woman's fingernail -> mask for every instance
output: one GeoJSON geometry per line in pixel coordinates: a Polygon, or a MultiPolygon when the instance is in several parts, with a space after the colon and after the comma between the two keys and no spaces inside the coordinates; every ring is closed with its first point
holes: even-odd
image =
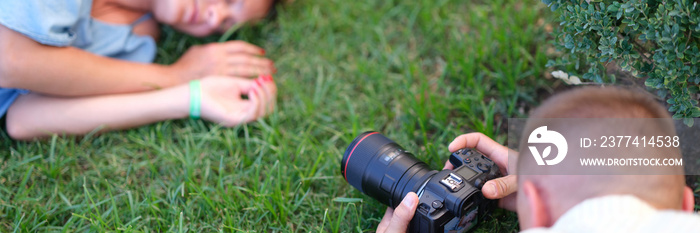
{"type": "Polygon", "coordinates": [[[408,195],[403,199],[402,204],[405,206],[409,208],[413,208],[416,204],[418,200],[417,199],[416,195],[408,195]]]}
{"type": "Polygon", "coordinates": [[[261,75],[257,78],[263,82],[265,82],[269,81],[269,79],[268,75],[261,74],[261,75]]]}
{"type": "Polygon", "coordinates": [[[263,49],[261,49],[261,54],[264,55],[266,54],[266,51],[263,49]]]}

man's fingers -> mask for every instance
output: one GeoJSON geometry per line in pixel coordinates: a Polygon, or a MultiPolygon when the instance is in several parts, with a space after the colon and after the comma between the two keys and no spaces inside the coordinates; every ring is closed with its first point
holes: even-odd
{"type": "Polygon", "coordinates": [[[513,195],[506,196],[506,197],[499,200],[499,207],[501,208],[515,212],[517,211],[517,196],[513,194],[513,195]]]}
{"type": "Polygon", "coordinates": [[[390,207],[388,207],[382,219],[377,227],[377,228],[376,232],[381,233],[385,232],[390,223],[391,219],[393,215],[393,209],[390,207]]]}
{"type": "Polygon", "coordinates": [[[454,165],[449,162],[451,161],[447,160],[445,163],[444,168],[443,166],[443,170],[448,169],[452,170],[453,168],[454,170],[454,165]]]}
{"type": "Polygon", "coordinates": [[[385,232],[388,233],[405,233],[407,229],[409,224],[415,213],[417,206],[418,201],[418,197],[415,193],[411,192],[406,195],[400,205],[395,209],[389,225],[385,232]]]}
{"type": "Polygon", "coordinates": [[[487,136],[481,133],[470,133],[468,134],[464,134],[459,136],[449,144],[448,149],[452,152],[456,151],[462,148],[473,148],[483,153],[497,164],[501,168],[508,168],[508,148],[504,146],[493,140],[487,136]]]}
{"type": "Polygon", "coordinates": [[[485,197],[491,199],[499,199],[499,206],[504,209],[512,211],[516,211],[517,206],[516,201],[516,195],[513,194],[517,191],[517,177],[514,175],[507,175],[507,176],[491,180],[485,183],[482,188],[482,192],[485,197]]]}
{"type": "Polygon", "coordinates": [[[517,180],[515,175],[510,175],[490,180],[484,184],[482,188],[482,192],[486,198],[493,199],[500,199],[505,197],[517,191],[517,180]]]}
{"type": "Polygon", "coordinates": [[[448,146],[448,150],[452,152],[456,151],[462,148],[474,148],[479,144],[483,134],[479,133],[467,133],[469,134],[464,134],[460,135],[451,142],[448,146]]]}
{"type": "Polygon", "coordinates": [[[259,47],[243,41],[229,41],[223,43],[226,48],[226,52],[231,53],[246,53],[261,56],[265,54],[264,50],[263,49],[259,47]]]}

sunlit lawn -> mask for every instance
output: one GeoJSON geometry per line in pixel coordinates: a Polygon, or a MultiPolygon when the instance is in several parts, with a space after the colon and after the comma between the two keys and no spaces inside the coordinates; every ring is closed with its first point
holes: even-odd
{"type": "MultiPolygon", "coordinates": [[[[538,1],[494,0],[490,1],[430,0],[404,1],[375,0],[357,1],[320,1],[300,0],[283,8],[277,20],[255,27],[247,27],[233,36],[264,47],[280,72],[275,76],[279,89],[277,112],[264,119],[238,128],[223,128],[202,121],[188,120],[168,121],[130,130],[83,137],[57,137],[41,142],[12,142],[3,134],[0,155],[0,231],[205,231],[309,232],[374,230],[385,207],[346,184],[339,172],[339,161],[345,148],[356,135],[367,130],[380,130],[436,169],[448,158],[447,144],[460,133],[480,131],[504,143],[507,117],[524,117],[528,109],[537,104],[542,93],[551,93],[552,80],[544,79],[548,33],[543,29],[551,12],[538,1]]],[[[166,28],[160,42],[158,62],[172,63],[192,44],[214,41],[219,37],[199,39],[184,36],[166,28]]],[[[515,214],[500,211],[479,230],[485,232],[512,232],[518,230],[515,214]]]]}

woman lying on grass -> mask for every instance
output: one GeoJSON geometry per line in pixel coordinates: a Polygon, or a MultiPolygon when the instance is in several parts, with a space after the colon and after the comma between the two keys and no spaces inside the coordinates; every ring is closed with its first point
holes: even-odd
{"type": "Polygon", "coordinates": [[[50,1],[30,0],[4,0],[0,9],[0,116],[4,115],[7,133],[14,139],[27,140],[54,134],[81,135],[99,128],[103,131],[129,128],[164,120],[191,117],[200,117],[227,126],[232,126],[251,121],[264,116],[271,111],[275,103],[276,87],[271,75],[276,71],[272,61],[263,57],[265,50],[242,41],[233,41],[192,47],[174,64],[166,66],[152,63],[156,53],[155,39],[159,35],[158,21],[195,36],[202,36],[224,31],[236,24],[263,19],[274,4],[274,0],[73,0],[50,1]]]}

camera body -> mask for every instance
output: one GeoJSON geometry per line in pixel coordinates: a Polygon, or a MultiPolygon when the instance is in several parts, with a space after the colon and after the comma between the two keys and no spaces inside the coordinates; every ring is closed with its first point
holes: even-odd
{"type": "Polygon", "coordinates": [[[496,201],[485,198],[481,193],[481,189],[486,181],[499,177],[500,173],[498,167],[488,158],[475,150],[467,149],[460,149],[450,155],[450,162],[456,167],[452,170],[445,170],[438,172],[426,183],[424,188],[418,190],[419,200],[418,207],[409,227],[409,232],[465,232],[471,229],[487,214],[497,206],[496,201]]]}
{"type": "Polygon", "coordinates": [[[376,132],[369,131],[360,135],[348,146],[341,162],[341,172],[348,183],[362,192],[387,205],[396,208],[409,192],[415,192],[419,197],[419,203],[414,216],[409,225],[409,232],[465,232],[472,228],[492,210],[496,207],[496,201],[485,198],[480,191],[486,181],[499,177],[501,174],[494,162],[476,150],[466,149],[461,149],[451,154],[450,161],[454,166],[454,170],[444,170],[440,171],[432,170],[423,162],[391,140],[376,132]]]}

